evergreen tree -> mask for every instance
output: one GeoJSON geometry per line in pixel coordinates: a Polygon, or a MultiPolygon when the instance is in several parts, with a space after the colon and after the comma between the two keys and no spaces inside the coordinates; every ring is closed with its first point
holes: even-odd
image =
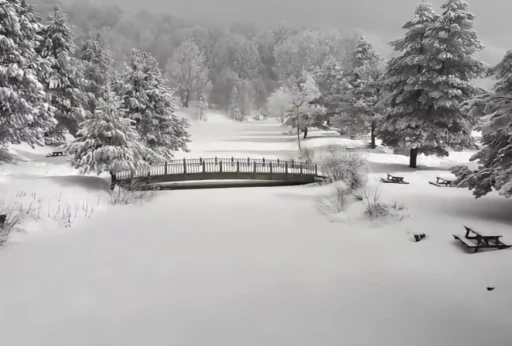
{"type": "Polygon", "coordinates": [[[134,127],[133,121],[125,117],[125,111],[118,96],[114,93],[107,90],[103,99],[98,100],[97,108],[94,114],[81,123],[81,127],[75,141],[65,147],[65,151],[73,155],[72,165],[77,168],[83,173],[95,172],[99,174],[103,172],[109,172],[114,174],[120,171],[148,167],[144,158],[151,154],[140,142],[140,138],[134,127]]]}
{"type": "Polygon", "coordinates": [[[380,83],[384,70],[383,60],[366,38],[362,37],[355,48],[350,64],[353,69],[348,73],[347,80],[348,85],[344,89],[344,94],[342,98],[343,110],[342,122],[347,126],[358,131],[370,131],[371,135],[371,147],[375,148],[376,131],[378,122],[381,117],[381,111],[379,107],[379,102],[382,96],[380,83]]]}
{"type": "Polygon", "coordinates": [[[477,198],[485,195],[494,189],[507,198],[512,197],[512,51],[509,51],[504,58],[492,71],[497,80],[493,95],[486,95],[486,104],[482,112],[484,117],[488,119],[482,126],[482,140],[483,148],[471,158],[471,161],[479,161],[479,166],[477,170],[471,171],[465,166],[456,167],[453,172],[457,177],[457,186],[470,189],[477,198]]]}
{"type": "Polygon", "coordinates": [[[86,110],[91,114],[95,112],[96,106],[99,99],[103,97],[106,91],[107,85],[117,80],[113,75],[112,66],[113,60],[107,45],[100,32],[93,38],[89,38],[83,41],[78,56],[83,63],[84,89],[86,93],[87,101],[86,110]]]}
{"type": "Polygon", "coordinates": [[[48,67],[45,61],[39,58],[36,49],[41,39],[38,34],[42,29],[39,18],[24,0],[0,1],[0,146],[11,143],[16,144],[25,142],[31,145],[37,144],[42,145],[45,131],[55,125],[51,112],[51,107],[47,102],[44,87],[38,78],[44,69],[48,67]]]}
{"type": "Polygon", "coordinates": [[[329,59],[324,65],[316,74],[315,78],[321,95],[319,102],[324,107],[326,112],[324,120],[330,125],[330,119],[341,114],[343,107],[343,97],[347,90],[347,85],[341,63],[334,59],[329,59]]]}
{"type": "Polygon", "coordinates": [[[51,67],[45,74],[44,79],[48,92],[51,98],[51,103],[54,108],[54,116],[58,122],[59,128],[68,130],[72,135],[76,135],[80,122],[84,120],[86,111],[82,108],[85,102],[85,96],[82,91],[83,83],[83,74],[82,67],[79,61],[73,57],[74,52],[76,48],[73,41],[75,37],[66,17],[59,11],[59,7],[55,6],[53,16],[48,17],[48,24],[43,31],[43,40],[41,46],[39,47],[40,55],[50,63],[51,67]]]}
{"type": "Polygon", "coordinates": [[[471,131],[472,119],[460,109],[461,103],[476,93],[476,89],[468,82],[483,72],[484,66],[472,57],[473,53],[482,48],[473,29],[474,16],[467,11],[467,4],[460,0],[450,0],[443,6],[445,10],[442,17],[436,15],[429,4],[423,3],[418,6],[414,18],[403,26],[408,30],[405,38],[392,43],[396,51],[402,52],[401,56],[393,59],[388,66],[385,83],[385,89],[389,96],[386,102],[387,113],[379,132],[384,145],[395,147],[411,147],[410,167],[416,168],[417,154],[448,156],[447,148],[458,150],[474,147],[471,131]]]}
{"type": "Polygon", "coordinates": [[[172,158],[172,152],[181,149],[186,151],[189,140],[189,135],[187,131],[188,123],[185,119],[178,118],[174,112],[177,108],[173,95],[173,91],[169,89],[157,62],[149,53],[133,50],[125,65],[125,70],[122,76],[119,91],[127,111],[127,117],[135,121],[137,131],[145,145],[156,153],[161,159],[172,158]]]}

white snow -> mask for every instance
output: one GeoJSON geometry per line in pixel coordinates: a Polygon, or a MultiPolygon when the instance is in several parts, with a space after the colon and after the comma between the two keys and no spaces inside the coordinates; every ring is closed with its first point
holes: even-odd
{"type": "MultiPolygon", "coordinates": [[[[112,206],[108,204],[108,181],[93,176],[81,177],[70,169],[65,158],[43,158],[46,150],[26,151],[26,162],[0,164],[0,197],[15,200],[18,189],[39,195],[73,205],[87,199],[99,209],[65,229],[45,218],[44,226],[25,225],[25,234],[17,234],[0,249],[0,344],[12,346],[196,345],[279,346],[341,345],[414,346],[448,345],[452,346],[509,345],[512,337],[511,250],[496,251],[467,255],[451,234],[464,234],[463,224],[483,233],[503,235],[505,243],[512,243],[511,201],[493,193],[476,201],[468,190],[435,187],[428,184],[454,164],[466,163],[472,153],[453,153],[442,159],[419,156],[419,170],[408,169],[406,157],[377,151],[366,154],[370,171],[370,188],[378,187],[382,201],[404,203],[409,217],[401,221],[391,218],[369,222],[363,215],[362,204],[353,204],[341,215],[324,215],[318,211],[318,198],[330,191],[330,186],[313,186],[173,191],[159,192],[154,200],[142,206],[112,206]],[[387,173],[403,176],[411,185],[379,184],[379,178],[387,173]],[[412,242],[413,234],[424,232],[428,237],[420,243],[412,242]]],[[[230,121],[192,122],[192,151],[176,157],[273,157],[297,156],[296,138],[274,122],[235,123],[230,121]]],[[[364,142],[313,134],[302,143],[313,148],[346,143],[363,148],[364,142]]]]}

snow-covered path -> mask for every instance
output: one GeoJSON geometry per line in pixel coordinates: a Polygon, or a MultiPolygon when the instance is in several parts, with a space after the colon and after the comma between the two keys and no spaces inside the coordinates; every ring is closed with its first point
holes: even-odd
{"type": "MultiPolygon", "coordinates": [[[[145,206],[115,206],[94,214],[87,222],[73,228],[56,231],[10,243],[0,250],[0,344],[12,346],[105,346],[109,345],[252,346],[370,345],[381,346],[411,345],[420,346],[507,346],[512,338],[511,250],[468,255],[453,241],[451,234],[462,232],[462,225],[467,223],[485,233],[505,234],[505,240],[512,241],[510,201],[494,195],[475,201],[467,190],[436,189],[426,182],[439,171],[404,172],[411,186],[380,186],[382,198],[405,203],[412,218],[402,221],[368,222],[349,209],[346,222],[335,222],[318,212],[317,198],[326,187],[303,187],[201,190],[163,192],[145,206]],[[410,232],[427,232],[428,240],[418,243],[410,242],[410,232]],[[491,292],[485,290],[489,285],[497,288],[491,292]]],[[[219,147],[218,142],[229,135],[248,136],[246,130],[227,131],[199,149],[206,153],[219,147]]],[[[253,135],[265,126],[255,124],[252,131],[253,135]]],[[[375,182],[380,174],[369,177],[375,182]]],[[[240,155],[248,154],[240,147],[240,155]]]]}

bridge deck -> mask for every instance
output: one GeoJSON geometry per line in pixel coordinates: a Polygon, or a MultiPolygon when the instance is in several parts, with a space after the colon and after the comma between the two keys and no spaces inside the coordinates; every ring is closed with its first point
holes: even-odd
{"type": "Polygon", "coordinates": [[[318,170],[316,165],[292,160],[288,161],[279,160],[222,158],[204,159],[189,159],[175,160],[164,163],[151,166],[149,169],[119,172],[115,174],[115,181],[118,182],[137,180],[136,181],[156,183],[201,180],[269,180],[287,182],[295,182],[300,184],[304,184],[314,182],[318,176],[318,170]]]}

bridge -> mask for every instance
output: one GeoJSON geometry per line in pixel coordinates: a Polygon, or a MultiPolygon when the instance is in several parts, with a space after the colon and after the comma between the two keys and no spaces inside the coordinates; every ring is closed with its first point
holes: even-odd
{"type": "Polygon", "coordinates": [[[191,188],[258,186],[277,186],[309,184],[319,180],[318,169],[317,165],[293,160],[288,161],[277,159],[277,160],[242,158],[216,158],[183,159],[170,161],[160,164],[152,165],[149,169],[117,172],[113,177],[113,183],[126,186],[159,184],[160,188],[178,189],[191,188]],[[187,184],[194,181],[198,184],[187,184]]]}

